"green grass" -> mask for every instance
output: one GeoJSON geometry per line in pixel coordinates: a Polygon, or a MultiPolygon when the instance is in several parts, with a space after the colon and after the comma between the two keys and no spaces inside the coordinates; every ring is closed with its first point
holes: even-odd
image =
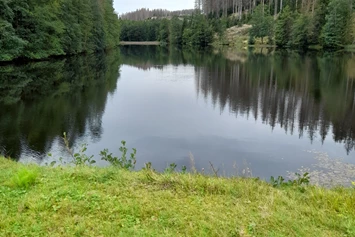
{"type": "Polygon", "coordinates": [[[36,170],[31,169],[31,170],[24,167],[19,170],[15,174],[11,179],[11,182],[12,186],[18,187],[21,188],[29,188],[30,186],[35,184],[36,179],[38,175],[38,171],[36,170]]]}
{"type": "Polygon", "coordinates": [[[121,170],[113,167],[101,168],[83,166],[73,167],[39,167],[32,165],[24,165],[0,158],[0,236],[174,236],[318,236],[355,236],[355,188],[338,188],[329,190],[308,185],[304,190],[296,187],[275,188],[263,181],[249,178],[223,178],[209,177],[198,174],[188,174],[172,173],[160,174],[145,170],[137,172],[121,170]],[[14,185],[15,177],[24,177],[23,172],[37,174],[28,185],[14,185]]]}

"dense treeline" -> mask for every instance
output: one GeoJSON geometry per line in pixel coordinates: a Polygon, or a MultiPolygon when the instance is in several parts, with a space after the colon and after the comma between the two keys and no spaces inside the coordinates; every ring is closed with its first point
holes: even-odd
{"type": "Polygon", "coordinates": [[[123,41],[159,41],[164,44],[168,44],[180,46],[186,45],[200,47],[206,47],[212,42],[213,36],[213,29],[207,18],[201,14],[193,14],[190,16],[182,18],[175,16],[170,20],[166,19],[157,19],[141,21],[133,21],[125,20],[121,21],[122,30],[120,39],[123,41]]]}
{"type": "Polygon", "coordinates": [[[0,3],[0,61],[10,61],[20,57],[34,59],[40,59],[55,55],[63,55],[97,51],[116,46],[119,42],[119,25],[118,16],[114,12],[112,0],[50,0],[46,1],[38,0],[2,0],[0,3]]]}
{"type": "MultiPolygon", "coordinates": [[[[211,44],[216,34],[222,39],[228,27],[248,23],[252,25],[249,35],[249,44],[254,44],[257,39],[261,39],[261,43],[274,44],[280,47],[305,48],[311,46],[329,48],[336,48],[355,43],[355,7],[354,0],[272,0],[195,0],[195,13],[188,16],[177,16],[167,19],[152,19],[140,21],[122,20],[122,33],[121,40],[128,41],[159,41],[171,44],[197,46],[201,47],[211,44]]],[[[133,14],[138,19],[146,19],[150,16],[147,12],[161,16],[168,13],[157,10],[148,11],[140,9],[133,14]]]]}
{"type": "Polygon", "coordinates": [[[159,41],[165,44],[183,46],[206,47],[212,43],[214,34],[222,35],[225,29],[241,22],[237,19],[232,17],[214,18],[210,18],[197,11],[190,15],[181,17],[175,16],[170,19],[152,19],[141,21],[121,20],[121,32],[120,39],[123,41],[159,41]]]}
{"type": "Polygon", "coordinates": [[[120,19],[129,20],[139,21],[153,18],[170,18],[174,16],[182,16],[191,15],[194,11],[194,9],[187,9],[175,11],[171,11],[164,9],[155,9],[151,10],[146,8],[141,8],[143,9],[138,9],[135,11],[130,12],[123,14],[120,15],[120,19]]]}
{"type": "Polygon", "coordinates": [[[277,46],[305,47],[309,45],[321,45],[327,48],[333,48],[340,47],[344,45],[348,45],[353,43],[355,39],[354,11],[353,7],[352,0],[320,0],[315,3],[313,10],[299,12],[295,6],[287,5],[280,14],[275,26],[275,38],[277,46]]]}
{"type": "Polygon", "coordinates": [[[252,20],[253,27],[250,33],[250,42],[254,42],[254,37],[259,37],[261,38],[268,37],[270,42],[274,36],[276,45],[280,47],[290,47],[305,48],[311,45],[319,45],[328,48],[336,48],[351,44],[355,41],[355,18],[352,0],[320,0],[307,7],[303,6],[299,6],[292,2],[286,2],[284,7],[278,15],[271,16],[269,9],[271,7],[261,4],[254,9],[252,20]]]}
{"type": "Polygon", "coordinates": [[[154,20],[139,21],[125,20],[121,20],[121,30],[120,39],[123,41],[159,41],[159,30],[161,23],[162,25],[163,20],[153,19],[154,20]]]}
{"type": "Polygon", "coordinates": [[[254,43],[255,38],[261,38],[262,42],[266,36],[269,40],[269,44],[275,44],[280,47],[294,47],[303,48],[312,45],[318,45],[327,48],[335,48],[350,44],[355,41],[355,8],[354,0],[274,0],[195,0],[196,8],[201,10],[206,15],[216,18],[230,16],[232,15],[240,20],[245,19],[251,19],[251,23],[253,27],[250,33],[250,43],[254,43]]]}

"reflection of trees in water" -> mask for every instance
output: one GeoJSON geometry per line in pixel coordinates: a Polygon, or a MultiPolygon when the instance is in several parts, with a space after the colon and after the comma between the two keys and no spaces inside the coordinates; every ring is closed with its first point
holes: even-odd
{"type": "Polygon", "coordinates": [[[355,118],[354,114],[355,90],[354,79],[347,71],[349,59],[348,55],[332,55],[332,57],[301,56],[297,54],[286,54],[276,53],[272,56],[256,55],[250,55],[244,63],[227,61],[223,63],[196,68],[196,81],[199,92],[205,97],[210,96],[214,105],[218,104],[222,111],[228,103],[229,111],[233,111],[236,115],[240,114],[248,116],[252,116],[256,119],[260,118],[264,123],[268,124],[273,128],[278,124],[288,132],[293,133],[297,128],[300,138],[306,134],[312,142],[318,134],[323,142],[332,127],[333,139],[337,142],[343,142],[348,153],[355,148],[355,118]]]}
{"type": "Polygon", "coordinates": [[[169,64],[169,53],[166,47],[161,47],[145,45],[133,46],[127,45],[129,46],[124,46],[120,47],[120,51],[122,56],[122,61],[124,64],[131,65],[140,69],[145,70],[150,70],[151,68],[158,69],[163,69],[163,65],[169,64]]]}
{"type": "Polygon", "coordinates": [[[197,93],[201,94],[206,98],[210,96],[214,105],[219,107],[223,111],[226,107],[237,115],[253,116],[255,120],[259,118],[273,128],[278,124],[288,133],[294,134],[296,129],[300,137],[307,136],[312,141],[319,136],[322,142],[331,131],[335,142],[344,143],[347,153],[355,148],[355,58],[352,54],[331,53],[302,55],[290,52],[276,52],[272,54],[265,49],[267,55],[260,53],[256,54],[245,52],[239,54],[228,52],[228,55],[208,52],[181,51],[174,49],[167,49],[148,46],[144,47],[124,47],[121,52],[124,64],[132,65],[138,67],[144,65],[145,70],[149,69],[151,65],[168,65],[190,64],[195,66],[195,72],[197,93]]]}
{"type": "Polygon", "coordinates": [[[195,66],[195,80],[197,92],[205,97],[211,97],[212,103],[223,111],[226,107],[238,116],[239,114],[261,119],[264,123],[268,124],[273,128],[278,124],[288,133],[298,133],[300,137],[307,136],[312,141],[318,137],[323,141],[331,131],[334,140],[345,144],[345,148],[349,152],[355,148],[355,118],[354,114],[355,108],[355,57],[350,54],[339,54],[331,53],[302,55],[290,52],[276,52],[272,54],[267,50],[263,53],[250,53],[246,52],[240,53],[229,52],[225,55],[209,52],[184,51],[150,46],[133,47],[129,46],[121,49],[123,63],[145,69],[169,64],[178,65],[190,64],[195,66]]]}
{"type": "Polygon", "coordinates": [[[15,158],[19,158],[23,152],[23,148],[27,147],[42,154],[46,154],[55,139],[65,131],[70,135],[70,141],[72,145],[76,139],[88,134],[94,140],[99,139],[102,133],[101,119],[105,108],[108,94],[115,92],[119,69],[119,59],[116,51],[106,55],[102,54],[96,55],[72,57],[60,60],[32,63],[14,66],[13,65],[0,67],[1,74],[0,79],[0,111],[0,148],[8,155],[15,158]]]}

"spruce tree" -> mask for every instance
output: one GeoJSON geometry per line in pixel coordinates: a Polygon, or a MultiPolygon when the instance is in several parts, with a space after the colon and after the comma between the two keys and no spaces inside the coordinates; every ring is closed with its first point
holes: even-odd
{"type": "Polygon", "coordinates": [[[351,15],[351,11],[350,4],[349,0],[331,0],[328,6],[328,14],[326,17],[326,23],[323,28],[322,33],[322,37],[325,47],[330,48],[336,48],[351,43],[349,39],[350,39],[349,30],[348,28],[350,24],[351,15]]]}
{"type": "Polygon", "coordinates": [[[277,21],[276,20],[275,31],[275,39],[276,45],[280,47],[284,47],[288,46],[288,42],[290,41],[291,37],[291,30],[293,22],[293,14],[289,6],[286,6],[282,11],[277,21]]]}
{"type": "Polygon", "coordinates": [[[274,28],[273,30],[274,25],[274,21],[272,16],[269,13],[268,8],[261,4],[260,3],[255,9],[253,13],[251,21],[252,27],[250,31],[250,37],[252,42],[254,38],[261,38],[263,44],[263,41],[264,37],[269,37],[270,39],[273,34],[274,28]]]}

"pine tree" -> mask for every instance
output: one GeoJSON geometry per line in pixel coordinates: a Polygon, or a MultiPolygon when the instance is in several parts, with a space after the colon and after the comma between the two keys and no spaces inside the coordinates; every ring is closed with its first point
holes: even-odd
{"type": "Polygon", "coordinates": [[[250,37],[252,42],[254,38],[261,38],[263,44],[263,40],[265,36],[271,38],[274,33],[274,22],[273,18],[269,13],[268,9],[263,6],[265,5],[259,4],[255,9],[253,13],[251,21],[252,27],[250,31],[250,37]]]}
{"type": "Polygon", "coordinates": [[[306,48],[308,44],[309,26],[309,18],[307,15],[303,14],[299,14],[293,24],[291,30],[290,39],[288,43],[291,46],[301,48],[306,48]]]}
{"type": "Polygon", "coordinates": [[[286,6],[282,11],[277,21],[276,20],[275,31],[275,40],[276,44],[280,47],[286,47],[291,38],[291,29],[293,22],[293,14],[289,6],[286,6]]]}
{"type": "Polygon", "coordinates": [[[50,0],[46,1],[38,0],[6,0],[0,2],[0,61],[7,61],[22,57],[34,59],[46,58],[55,55],[63,55],[97,51],[112,47],[118,45],[119,35],[120,30],[118,17],[114,12],[112,0],[50,0]]]}
{"type": "Polygon", "coordinates": [[[331,0],[328,6],[328,10],[329,14],[326,17],[326,23],[322,30],[322,37],[324,42],[324,46],[330,48],[336,48],[346,44],[351,43],[349,39],[350,39],[349,30],[348,28],[350,24],[351,15],[351,11],[350,4],[349,0],[331,0]]]}

